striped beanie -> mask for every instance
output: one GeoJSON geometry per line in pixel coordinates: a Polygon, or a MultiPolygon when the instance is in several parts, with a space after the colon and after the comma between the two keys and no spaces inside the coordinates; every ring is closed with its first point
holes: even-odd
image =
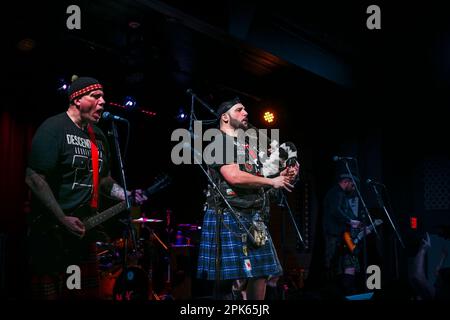
{"type": "Polygon", "coordinates": [[[102,90],[103,88],[99,81],[93,78],[89,77],[80,77],[73,81],[68,91],[69,100],[71,101],[78,97],[82,96],[92,91],[97,90],[102,90]]]}

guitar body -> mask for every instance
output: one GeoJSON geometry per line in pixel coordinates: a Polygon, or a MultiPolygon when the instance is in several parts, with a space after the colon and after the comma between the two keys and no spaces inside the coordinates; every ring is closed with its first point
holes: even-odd
{"type": "Polygon", "coordinates": [[[344,231],[343,237],[344,243],[345,245],[351,253],[353,253],[356,247],[356,245],[353,241],[350,231],[346,231],[345,233],[344,231]]]}
{"type": "MultiPolygon", "coordinates": [[[[59,255],[64,257],[86,259],[82,255],[94,250],[86,250],[88,246],[95,245],[95,241],[99,240],[99,233],[92,231],[99,225],[122,212],[126,209],[126,204],[124,200],[115,205],[99,213],[87,204],[82,205],[71,212],[65,212],[66,215],[79,218],[85,226],[86,232],[83,238],[81,238],[71,232],[57,221],[55,217],[50,214],[42,214],[33,219],[31,232],[30,234],[32,242],[34,237],[44,244],[42,250],[50,250],[59,255]]],[[[145,194],[149,196],[170,184],[170,178],[166,175],[157,180],[152,186],[145,190],[145,194]]]]}
{"type": "MultiPolygon", "coordinates": [[[[41,214],[38,218],[33,221],[30,232],[30,239],[33,243],[35,250],[41,251],[45,251],[47,256],[53,256],[54,260],[59,264],[61,268],[67,268],[68,265],[77,264],[81,261],[90,259],[86,254],[94,252],[95,248],[89,249],[88,246],[95,246],[95,242],[98,235],[97,232],[86,233],[85,237],[81,238],[73,234],[64,226],[57,221],[54,217],[49,214],[41,214]]],[[[81,221],[96,212],[88,205],[84,205],[70,213],[65,214],[69,216],[77,216],[81,221]]]]}
{"type": "MultiPolygon", "coordinates": [[[[353,254],[358,244],[362,239],[365,236],[371,233],[374,229],[372,225],[371,225],[367,227],[366,226],[366,231],[365,235],[361,228],[355,229],[350,228],[350,230],[345,231],[343,234],[343,242],[345,247],[353,254]]],[[[375,227],[381,224],[382,224],[383,220],[377,219],[373,222],[375,227]]]]}

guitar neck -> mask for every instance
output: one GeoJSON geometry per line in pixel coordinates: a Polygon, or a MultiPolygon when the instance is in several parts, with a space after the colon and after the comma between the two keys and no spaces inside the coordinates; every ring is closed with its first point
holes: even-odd
{"type": "Polygon", "coordinates": [[[126,203],[127,202],[123,201],[106,210],[89,218],[84,221],[83,222],[87,231],[93,228],[106,221],[112,217],[120,213],[126,209],[126,203]]]}
{"type": "MultiPolygon", "coordinates": [[[[374,229],[374,226],[376,227],[377,226],[381,224],[382,222],[378,220],[376,220],[373,225],[366,227],[366,234],[370,234],[374,229]]],[[[360,231],[357,236],[356,239],[356,241],[362,240],[362,239],[365,235],[364,236],[364,231],[360,231]]]]}
{"type": "MultiPolygon", "coordinates": [[[[126,203],[127,202],[123,201],[110,208],[87,219],[83,221],[84,224],[87,231],[93,228],[106,221],[112,217],[120,213],[126,209],[126,203]]],[[[145,189],[145,193],[148,197],[158,191],[166,187],[169,183],[169,178],[166,176],[165,178],[156,183],[151,187],[146,190],[145,189]]]]}

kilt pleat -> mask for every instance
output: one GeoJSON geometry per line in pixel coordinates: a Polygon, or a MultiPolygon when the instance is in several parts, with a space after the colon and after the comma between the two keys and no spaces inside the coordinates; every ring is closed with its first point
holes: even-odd
{"type": "MultiPolygon", "coordinates": [[[[264,246],[257,248],[251,245],[248,241],[244,243],[241,236],[246,232],[240,229],[238,224],[233,216],[229,213],[225,211],[223,214],[223,223],[220,227],[221,253],[220,262],[220,280],[235,279],[254,278],[274,276],[278,276],[282,274],[282,268],[278,258],[270,234],[264,246]]],[[[197,273],[197,277],[201,279],[214,280],[216,276],[216,214],[214,209],[208,209],[205,213],[200,244],[197,273]]],[[[260,214],[256,212],[252,214],[240,214],[241,221],[248,229],[255,214],[260,214]]]]}

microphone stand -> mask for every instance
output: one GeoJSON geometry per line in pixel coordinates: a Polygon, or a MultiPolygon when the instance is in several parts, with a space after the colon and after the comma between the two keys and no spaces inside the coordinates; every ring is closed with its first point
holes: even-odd
{"type": "MultiPolygon", "coordinates": [[[[237,214],[220,190],[213,180],[209,174],[202,165],[200,160],[198,164],[207,178],[213,188],[222,199],[229,210],[231,214],[236,220],[238,224],[240,229],[245,231],[248,237],[254,242],[255,240],[253,236],[247,228],[240,221],[237,214]]],[[[191,105],[191,109],[190,130],[192,127],[192,121],[195,117],[194,108],[194,99],[201,103],[209,112],[217,118],[218,114],[205,102],[196,95],[191,89],[187,89],[186,93],[192,96],[191,105]]],[[[202,155],[198,153],[199,152],[192,148],[192,145],[189,145],[189,148],[197,155],[198,159],[202,159],[202,155]]],[[[195,139],[195,136],[192,131],[190,131],[191,137],[195,139]]],[[[249,124],[253,129],[254,127],[249,124]]]]}
{"type": "Polygon", "coordinates": [[[375,184],[372,184],[373,189],[376,195],[378,204],[382,208],[388,219],[399,241],[403,248],[405,248],[405,246],[401,237],[391,218],[390,214],[389,214],[387,209],[382,198],[382,197],[375,184]]]}
{"type": "MultiPolygon", "coordinates": [[[[131,207],[130,200],[127,193],[127,186],[124,169],[124,165],[122,159],[120,148],[118,133],[116,125],[113,118],[111,122],[112,126],[112,130],[116,149],[116,155],[117,159],[120,169],[120,177],[124,192],[124,196],[126,204],[127,217],[124,222],[125,226],[123,234],[124,244],[124,248],[122,266],[123,264],[123,270],[125,270],[127,266],[128,244],[128,239],[131,234],[133,250],[136,250],[136,242],[134,229],[132,228],[131,221],[130,209],[131,207]]],[[[127,122],[128,126],[130,124],[127,122]]]]}
{"type": "Polygon", "coordinates": [[[192,136],[192,129],[193,131],[192,125],[195,118],[194,109],[194,101],[195,97],[193,94],[191,97],[191,107],[190,114],[189,127],[189,131],[191,134],[192,136]]]}
{"type": "Polygon", "coordinates": [[[205,102],[196,95],[192,90],[193,89],[187,89],[186,92],[187,94],[191,95],[192,99],[191,110],[191,114],[193,113],[193,109],[194,99],[196,100],[206,108],[210,113],[216,117],[217,117],[217,113],[205,102]]]}
{"type": "MultiPolygon", "coordinates": [[[[383,210],[387,217],[393,229],[395,234],[401,245],[404,250],[405,246],[401,237],[396,227],[391,218],[385,205],[382,197],[381,194],[377,188],[376,184],[372,184],[373,189],[376,195],[377,201],[379,205],[383,210]]],[[[395,274],[398,280],[399,275],[398,274],[398,255],[397,248],[394,242],[394,247],[395,267],[395,274]]]]}
{"type": "MultiPolygon", "coordinates": [[[[217,206],[217,202],[213,194],[215,206],[216,221],[215,230],[215,235],[214,239],[216,248],[215,257],[215,281],[213,293],[214,300],[219,300],[221,297],[220,290],[221,286],[220,285],[221,277],[220,273],[221,267],[221,226],[223,222],[223,217],[222,212],[218,210],[217,206]]],[[[192,126],[193,122],[196,118],[194,110],[194,106],[195,100],[199,101],[203,106],[215,116],[217,116],[216,112],[215,112],[194,93],[189,89],[185,92],[191,96],[191,107],[189,125],[189,130],[191,137],[195,138],[192,126]]],[[[216,187],[214,183],[208,172],[204,169],[200,161],[198,164],[212,185],[216,187]]],[[[190,147],[195,153],[195,151],[190,145],[190,147]]]]}
{"type": "Polygon", "coordinates": [[[364,273],[365,279],[365,283],[367,280],[367,275],[366,271],[367,265],[367,253],[366,230],[366,218],[368,218],[373,228],[374,233],[375,233],[379,239],[379,237],[378,233],[374,224],[371,216],[368,210],[365,202],[362,196],[354,178],[353,174],[352,174],[348,164],[348,159],[343,159],[347,171],[351,178],[357,194],[358,198],[359,198],[364,209],[362,219],[361,219],[363,234],[364,234],[363,241],[363,265],[362,272],[364,273]]]}
{"type": "MultiPolygon", "coordinates": [[[[220,279],[221,257],[221,239],[220,234],[221,230],[221,226],[223,222],[223,211],[216,208],[216,235],[215,239],[216,245],[216,263],[215,284],[214,295],[216,299],[220,299],[220,285],[221,277],[220,279]]],[[[229,203],[217,185],[213,180],[207,170],[203,167],[201,161],[198,164],[202,171],[208,179],[209,183],[212,188],[216,193],[222,199],[230,213],[238,224],[240,229],[244,231],[247,237],[251,239],[251,241],[256,242],[253,236],[245,225],[240,221],[236,212],[233,208],[229,203]]],[[[216,196],[214,193],[213,195],[216,204],[216,196]]],[[[194,153],[197,151],[190,147],[194,153]]]]}
{"type": "Polygon", "coordinates": [[[296,231],[297,236],[299,240],[300,240],[304,247],[306,247],[305,243],[302,236],[294,217],[294,216],[287,200],[287,198],[284,190],[281,190],[281,200],[279,204],[280,205],[283,207],[286,207],[292,222],[296,231]]]}
{"type": "MultiPolygon", "coordinates": [[[[215,203],[216,224],[215,229],[215,243],[216,247],[215,264],[215,283],[213,296],[217,300],[222,298],[220,293],[221,285],[220,287],[221,276],[220,272],[221,268],[221,229],[223,222],[223,211],[217,208],[216,194],[220,196],[227,207],[230,213],[236,220],[240,229],[245,231],[248,237],[254,241],[254,237],[250,232],[240,221],[236,213],[211,177],[207,170],[202,165],[202,155],[192,147],[192,143],[189,147],[194,154],[196,154],[200,161],[197,163],[207,178],[211,187],[216,193],[212,195],[215,203]]],[[[201,103],[209,111],[217,118],[217,113],[193,93],[190,88],[186,91],[191,97],[191,109],[189,131],[192,138],[195,139],[195,136],[192,130],[192,122],[196,118],[194,110],[194,101],[195,99],[201,103]]]]}
{"type": "MultiPolygon", "coordinates": [[[[282,208],[287,208],[290,218],[294,227],[296,231],[296,234],[298,238],[304,247],[306,248],[306,245],[300,232],[291,209],[288,202],[286,194],[284,190],[279,190],[280,194],[281,194],[279,203],[277,205],[282,208]]],[[[281,245],[283,253],[283,265],[286,265],[286,258],[287,254],[286,249],[286,226],[285,228],[286,222],[285,215],[282,216],[281,231],[281,245]]],[[[285,292],[283,289],[282,300],[285,300],[285,292]]]]}

